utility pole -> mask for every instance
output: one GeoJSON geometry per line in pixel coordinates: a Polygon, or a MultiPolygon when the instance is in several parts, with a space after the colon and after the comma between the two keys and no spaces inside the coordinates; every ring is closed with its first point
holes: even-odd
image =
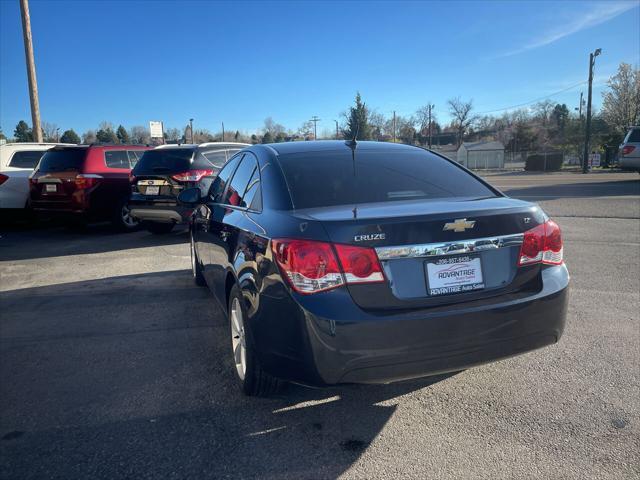
{"type": "Polygon", "coordinates": [[[432,146],[432,108],[435,106],[429,103],[428,108],[428,146],[430,150],[432,146]]]}
{"type": "Polygon", "coordinates": [[[583,173],[586,174],[589,170],[589,147],[591,123],[592,90],[593,70],[595,63],[595,57],[601,54],[602,50],[599,48],[592,53],[590,53],[589,64],[588,91],[586,120],[584,153],[583,160],[583,173]]]}
{"type": "Polygon", "coordinates": [[[25,53],[27,68],[32,119],[32,130],[35,142],[43,143],[43,137],[41,127],[39,104],[37,82],[34,56],[33,47],[28,0],[20,0],[21,14],[24,42],[25,53]]]}
{"type": "Polygon", "coordinates": [[[317,140],[317,122],[322,120],[315,115],[309,120],[314,123],[314,140],[317,140]]]}
{"type": "Polygon", "coordinates": [[[396,113],[397,112],[393,111],[393,143],[397,142],[396,141],[396,113]]]}
{"type": "Polygon", "coordinates": [[[334,120],[336,127],[336,140],[339,139],[339,128],[338,121],[336,120],[334,120]]]}
{"type": "Polygon", "coordinates": [[[190,127],[190,143],[193,144],[194,142],[193,125],[193,118],[191,118],[189,119],[190,127]]]}
{"type": "Polygon", "coordinates": [[[224,122],[222,122],[222,140],[224,143],[225,139],[225,131],[224,122]]]}
{"type": "Polygon", "coordinates": [[[581,92],[580,95],[579,113],[579,117],[582,122],[582,116],[583,98],[583,92],[581,92]]]}

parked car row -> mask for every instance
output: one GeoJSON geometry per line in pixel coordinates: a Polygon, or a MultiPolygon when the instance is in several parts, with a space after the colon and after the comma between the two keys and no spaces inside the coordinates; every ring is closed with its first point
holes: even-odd
{"type": "Polygon", "coordinates": [[[215,175],[228,158],[247,145],[234,143],[210,143],[199,145],[165,145],[155,148],[138,145],[87,145],[18,143],[0,146],[1,171],[0,176],[0,208],[3,213],[33,211],[38,217],[59,218],[73,224],[83,224],[87,222],[109,220],[119,229],[125,231],[136,229],[141,223],[153,233],[169,232],[177,223],[185,223],[190,213],[177,205],[176,196],[182,189],[202,184],[205,190],[215,175]],[[131,211],[132,207],[137,209],[134,216],[131,211]]]}

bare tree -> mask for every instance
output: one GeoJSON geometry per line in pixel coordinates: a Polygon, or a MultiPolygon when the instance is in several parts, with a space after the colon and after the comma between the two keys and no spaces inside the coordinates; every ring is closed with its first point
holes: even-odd
{"type": "Polygon", "coordinates": [[[93,130],[87,130],[82,136],[82,140],[83,144],[89,144],[96,143],[97,140],[95,131],[93,130]]]}
{"type": "Polygon", "coordinates": [[[132,143],[137,144],[146,144],[150,143],[150,136],[149,132],[147,128],[143,126],[132,126],[129,132],[129,136],[132,143]]]}
{"type": "Polygon", "coordinates": [[[549,100],[545,100],[535,104],[533,107],[536,117],[540,120],[542,125],[546,127],[548,123],[555,106],[557,104],[549,100]]]}
{"type": "Polygon", "coordinates": [[[279,134],[283,134],[286,130],[284,126],[274,121],[272,117],[267,117],[264,121],[264,127],[263,129],[264,133],[269,132],[273,138],[279,134]]]}
{"type": "Polygon", "coordinates": [[[51,123],[43,121],[41,123],[41,127],[44,141],[53,142],[57,141],[57,132],[59,129],[55,123],[51,123]]]}
{"type": "Polygon", "coordinates": [[[473,101],[472,99],[466,102],[462,101],[459,97],[447,100],[450,114],[453,118],[453,122],[457,133],[457,144],[459,147],[462,143],[464,135],[475,119],[471,112],[473,108],[473,101]]]}
{"type": "Polygon", "coordinates": [[[374,139],[379,139],[382,135],[386,134],[386,124],[387,122],[383,114],[375,110],[370,110],[368,113],[368,122],[371,127],[372,134],[374,139]]]}
{"type": "Polygon", "coordinates": [[[609,90],[603,93],[603,104],[602,113],[605,120],[622,134],[629,125],[636,125],[640,123],[640,70],[634,68],[630,65],[625,63],[621,63],[616,74],[609,79],[608,84],[609,90]]]}
{"type": "Polygon", "coordinates": [[[177,141],[181,139],[181,134],[179,129],[175,128],[168,128],[165,133],[165,136],[168,141],[177,141]]]}

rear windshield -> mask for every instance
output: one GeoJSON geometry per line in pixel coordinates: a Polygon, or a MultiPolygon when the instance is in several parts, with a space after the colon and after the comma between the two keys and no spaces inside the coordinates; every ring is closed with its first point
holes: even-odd
{"type": "Polygon", "coordinates": [[[350,204],[386,202],[420,199],[449,198],[482,198],[495,196],[494,192],[471,175],[450,162],[432,154],[416,149],[415,151],[385,152],[361,150],[356,152],[355,163],[349,150],[343,151],[319,152],[283,155],[279,159],[291,194],[294,207],[298,209],[350,204]]]}
{"type": "Polygon", "coordinates": [[[41,172],[58,172],[74,170],[81,170],[87,149],[79,148],[73,148],[75,149],[59,150],[50,150],[45,153],[40,162],[38,169],[41,172]]]}
{"type": "Polygon", "coordinates": [[[10,161],[9,166],[19,168],[27,168],[34,169],[40,159],[47,150],[39,150],[37,151],[21,151],[15,152],[10,161]]]}
{"type": "Polygon", "coordinates": [[[626,140],[625,138],[625,143],[640,143],[640,128],[634,128],[629,131],[626,140]]]}
{"type": "Polygon", "coordinates": [[[193,154],[193,149],[162,149],[146,151],[136,165],[132,172],[134,175],[149,174],[176,173],[189,170],[191,166],[191,161],[193,154]]]}

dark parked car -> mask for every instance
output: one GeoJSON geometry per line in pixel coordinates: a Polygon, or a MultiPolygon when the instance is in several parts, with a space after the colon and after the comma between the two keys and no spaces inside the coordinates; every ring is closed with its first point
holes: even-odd
{"type": "Polygon", "coordinates": [[[365,142],[351,143],[326,141],[255,145],[234,156],[223,168],[203,198],[200,189],[183,190],[178,199],[194,210],[191,226],[192,271],[197,285],[208,285],[229,318],[231,351],[236,375],[246,395],[268,394],[283,380],[318,386],[342,383],[383,383],[459,370],[556,343],[563,333],[567,306],[569,275],[563,261],[563,247],[560,229],[537,205],[507,197],[456,163],[429,151],[404,145],[365,142]]]}
{"type": "Polygon", "coordinates": [[[127,204],[129,192],[129,176],[132,168],[149,147],[137,145],[92,145],[88,146],[61,146],[50,149],[42,157],[29,180],[30,187],[29,202],[34,211],[41,216],[62,216],[80,224],[93,220],[110,220],[120,229],[127,231],[137,228],[137,221],[130,216],[127,204]]]}
{"type": "Polygon", "coordinates": [[[214,177],[230,157],[249,145],[240,143],[220,143],[216,142],[197,145],[164,145],[146,153],[133,170],[131,180],[131,195],[129,204],[133,216],[141,221],[150,232],[158,234],[170,232],[176,224],[187,223],[192,210],[177,204],[177,196],[182,190],[198,186],[206,193],[214,177]]]}

